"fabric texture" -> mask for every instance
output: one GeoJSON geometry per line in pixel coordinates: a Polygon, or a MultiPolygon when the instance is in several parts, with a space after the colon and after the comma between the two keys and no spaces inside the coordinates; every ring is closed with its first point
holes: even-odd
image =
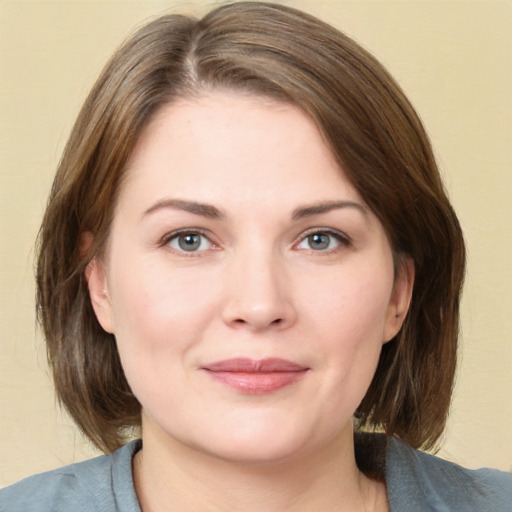
{"type": "Polygon", "coordinates": [[[52,471],[32,476],[0,491],[0,512],[141,512],[134,488],[131,468],[133,455],[140,449],[141,441],[133,441],[110,455],[102,456],[83,462],[74,464],[52,471]]]}
{"type": "MultiPolygon", "coordinates": [[[[389,439],[387,446],[385,473],[391,512],[512,512],[512,475],[489,469],[469,470],[422,452],[414,450],[397,439],[389,439]]],[[[0,491],[0,512],[141,512],[134,489],[131,466],[133,456],[141,447],[141,441],[133,441],[112,454],[30,477],[0,491]]]]}

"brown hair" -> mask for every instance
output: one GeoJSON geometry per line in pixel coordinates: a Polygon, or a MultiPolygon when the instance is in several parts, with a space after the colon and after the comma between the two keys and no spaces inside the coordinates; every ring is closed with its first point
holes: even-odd
{"type": "Polygon", "coordinates": [[[315,121],[349,179],[386,228],[398,265],[402,254],[413,258],[415,266],[415,283],[410,310],[400,333],[384,346],[374,379],[356,414],[361,429],[382,429],[389,435],[397,435],[413,446],[432,447],[443,431],[450,402],[455,369],[460,295],[466,256],[460,226],[445,193],[426,133],[410,103],[382,65],[345,34],[304,13],[281,5],[253,2],[243,2],[218,7],[200,20],[177,15],[166,15],[146,25],[121,47],[106,66],[80,112],[59,165],[40,232],[37,277],[38,315],[45,334],[58,397],[83,431],[101,450],[110,451],[123,444],[126,429],[140,425],[140,406],[124,376],[113,336],[102,330],[91,307],[84,272],[89,261],[102,250],[107,239],[118,192],[127,160],[145,126],[160,107],[180,97],[200,94],[217,88],[239,90],[283,100],[299,107],[315,121]],[[81,247],[81,235],[92,232],[94,241],[86,252],[81,247]]]}

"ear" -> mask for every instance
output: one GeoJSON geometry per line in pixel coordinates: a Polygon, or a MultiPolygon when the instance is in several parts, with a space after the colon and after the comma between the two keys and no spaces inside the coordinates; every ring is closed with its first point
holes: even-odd
{"type": "MultiPolygon", "coordinates": [[[[104,330],[110,333],[114,333],[114,324],[111,304],[109,295],[105,270],[104,265],[98,257],[94,257],[88,264],[85,270],[85,278],[88,286],[91,302],[98,321],[104,330]]],[[[89,250],[93,241],[93,235],[88,232],[81,234],[79,248],[81,256],[85,256],[89,250]]]]}
{"type": "Polygon", "coordinates": [[[396,273],[392,292],[386,315],[386,320],[384,329],[383,342],[386,343],[396,336],[402,326],[408,311],[412,296],[415,272],[414,261],[409,257],[403,257],[398,266],[396,273]]]}
{"type": "Polygon", "coordinates": [[[98,321],[104,330],[110,333],[114,333],[114,324],[112,311],[112,307],[109,295],[105,270],[102,262],[98,258],[94,258],[87,266],[85,272],[85,276],[88,286],[91,302],[98,321]]]}

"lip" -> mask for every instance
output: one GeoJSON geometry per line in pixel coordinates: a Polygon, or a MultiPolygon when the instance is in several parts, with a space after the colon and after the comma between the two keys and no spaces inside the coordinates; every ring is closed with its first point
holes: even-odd
{"type": "Polygon", "coordinates": [[[245,394],[258,395],[272,393],[297,382],[308,372],[309,368],[294,362],[278,358],[269,358],[258,360],[247,358],[234,358],[210,363],[201,367],[209,376],[218,382],[245,394]]]}

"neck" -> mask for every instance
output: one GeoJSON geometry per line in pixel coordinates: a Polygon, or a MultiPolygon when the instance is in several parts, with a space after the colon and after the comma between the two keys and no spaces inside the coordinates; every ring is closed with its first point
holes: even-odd
{"type": "Polygon", "coordinates": [[[234,512],[252,512],[264,510],[268,512],[301,512],[315,510],[326,512],[362,511],[376,510],[375,503],[379,501],[383,502],[382,485],[368,479],[359,472],[355,460],[352,430],[348,428],[329,445],[313,452],[285,460],[255,463],[225,460],[194,449],[169,438],[161,432],[143,431],[143,450],[137,455],[133,465],[135,486],[143,512],[159,512],[165,510],[178,510],[186,512],[216,512],[228,510],[234,512]]]}

